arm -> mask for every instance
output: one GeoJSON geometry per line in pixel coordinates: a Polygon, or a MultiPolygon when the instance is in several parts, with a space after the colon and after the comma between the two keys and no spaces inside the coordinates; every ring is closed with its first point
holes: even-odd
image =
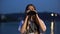
{"type": "Polygon", "coordinates": [[[44,23],[38,16],[38,14],[36,14],[36,20],[39,25],[39,28],[40,26],[42,30],[45,31],[46,31],[46,27],[44,23]]]}
{"type": "Polygon", "coordinates": [[[28,19],[28,15],[25,19],[20,32],[23,33],[26,31],[26,27],[28,19]]]}

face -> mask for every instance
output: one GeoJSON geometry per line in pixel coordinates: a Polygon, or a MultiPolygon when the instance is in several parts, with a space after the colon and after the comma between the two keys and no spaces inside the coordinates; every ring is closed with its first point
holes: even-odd
{"type": "MultiPolygon", "coordinates": [[[[29,6],[28,9],[29,10],[34,11],[35,10],[33,6],[29,6]]],[[[31,20],[34,20],[34,16],[36,15],[32,16],[31,15],[31,20]]],[[[27,11],[27,13],[28,13],[28,12],[27,11]]]]}
{"type": "Polygon", "coordinates": [[[34,7],[33,6],[29,6],[28,9],[34,11],[34,7]]]}

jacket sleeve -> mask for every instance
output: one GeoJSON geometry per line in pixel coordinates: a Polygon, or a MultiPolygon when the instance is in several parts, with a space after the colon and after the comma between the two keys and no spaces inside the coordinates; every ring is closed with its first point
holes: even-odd
{"type": "Polygon", "coordinates": [[[18,27],[18,31],[20,31],[23,24],[23,20],[22,19],[19,23],[18,27]]]}

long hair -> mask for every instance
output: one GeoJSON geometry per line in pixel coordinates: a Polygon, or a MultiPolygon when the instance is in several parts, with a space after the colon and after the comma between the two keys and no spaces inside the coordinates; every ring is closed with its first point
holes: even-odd
{"type": "MultiPolygon", "coordinates": [[[[27,10],[30,10],[28,8],[29,6],[33,6],[34,10],[36,10],[35,6],[32,4],[28,4],[26,7],[25,12],[25,16],[24,21],[26,17],[27,10]]],[[[34,17],[33,15],[34,21],[35,22],[36,22],[34,17]]],[[[27,30],[27,27],[28,23],[27,23],[26,28],[27,30]]],[[[37,27],[39,26],[35,23],[37,26],[37,27]]],[[[38,31],[39,33],[39,28],[38,31]]],[[[29,21],[28,20],[28,22],[29,22],[29,21]]]]}
{"type": "MultiPolygon", "coordinates": [[[[30,10],[28,8],[30,7],[28,6],[33,6],[34,10],[36,10],[35,6],[32,4],[28,4],[25,9],[25,16],[24,21],[27,15],[27,10],[30,10]]],[[[28,20],[29,20],[29,19],[28,18],[28,20]]]]}

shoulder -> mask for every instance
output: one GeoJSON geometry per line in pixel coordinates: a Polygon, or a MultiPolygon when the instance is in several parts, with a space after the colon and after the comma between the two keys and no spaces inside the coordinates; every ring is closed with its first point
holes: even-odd
{"type": "Polygon", "coordinates": [[[24,20],[21,20],[19,24],[23,24],[24,22],[24,20]]]}
{"type": "Polygon", "coordinates": [[[23,23],[24,23],[23,20],[21,20],[18,25],[20,25],[18,27],[18,31],[20,31],[23,23]]]}

